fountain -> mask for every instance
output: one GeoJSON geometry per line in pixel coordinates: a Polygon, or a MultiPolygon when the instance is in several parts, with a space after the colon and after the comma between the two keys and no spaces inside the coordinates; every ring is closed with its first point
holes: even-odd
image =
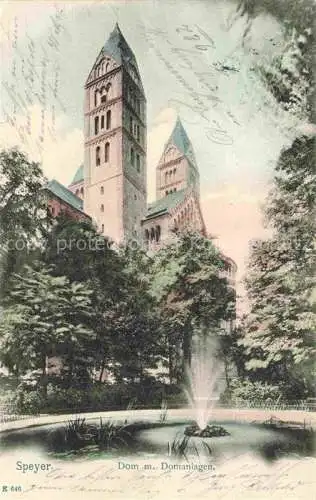
{"type": "Polygon", "coordinates": [[[188,402],[192,409],[194,414],[195,424],[185,428],[184,434],[188,436],[201,437],[217,437],[229,435],[229,432],[219,425],[210,425],[209,422],[215,405],[219,398],[222,370],[215,362],[213,354],[215,349],[210,339],[204,338],[195,342],[191,364],[191,366],[186,369],[187,387],[184,389],[188,402]]]}
{"type": "Polygon", "coordinates": [[[137,456],[164,459],[179,461],[201,461],[209,463],[222,457],[234,456],[237,449],[242,453],[256,453],[265,459],[277,459],[285,454],[293,453],[309,457],[313,448],[314,436],[312,431],[285,426],[277,429],[266,424],[238,422],[230,416],[225,417],[225,427],[214,421],[214,408],[222,391],[222,369],[216,361],[216,350],[210,339],[195,343],[192,355],[192,363],[186,374],[187,380],[185,391],[191,409],[169,409],[163,404],[160,414],[151,409],[112,411],[78,415],[74,418],[66,414],[57,422],[53,423],[56,417],[52,415],[52,422],[46,424],[39,421],[39,425],[1,433],[1,446],[5,449],[17,447],[34,446],[39,447],[56,459],[60,460],[78,457],[128,457],[137,456]]]}

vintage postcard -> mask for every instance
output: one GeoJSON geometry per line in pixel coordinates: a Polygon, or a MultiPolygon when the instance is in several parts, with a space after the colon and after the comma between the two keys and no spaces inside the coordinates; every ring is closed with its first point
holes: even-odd
{"type": "Polygon", "coordinates": [[[315,490],[315,327],[316,323],[315,260],[316,199],[315,138],[315,40],[316,2],[312,0],[133,0],[69,1],[6,1],[0,5],[1,94],[0,111],[0,496],[5,499],[179,499],[311,499],[315,490]]]}

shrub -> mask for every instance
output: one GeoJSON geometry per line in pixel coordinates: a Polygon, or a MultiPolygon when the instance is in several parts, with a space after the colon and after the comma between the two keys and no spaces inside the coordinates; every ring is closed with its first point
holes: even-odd
{"type": "Polygon", "coordinates": [[[67,389],[57,387],[49,384],[47,390],[47,396],[45,404],[45,411],[49,413],[50,412],[55,412],[66,411],[75,412],[83,409],[88,407],[89,403],[88,398],[88,390],[75,389],[71,388],[67,389]]]}
{"type": "Polygon", "coordinates": [[[247,403],[256,402],[261,403],[280,400],[281,396],[281,391],[279,387],[270,385],[267,383],[259,382],[261,381],[252,382],[248,380],[234,380],[231,384],[229,391],[226,391],[221,401],[231,403],[237,405],[241,403],[247,403]]]}
{"type": "Polygon", "coordinates": [[[43,395],[37,391],[26,391],[18,390],[16,394],[15,400],[15,404],[17,413],[34,415],[39,414],[44,406],[45,402],[43,395]]]}
{"type": "Polygon", "coordinates": [[[11,394],[11,404],[16,408],[16,413],[28,413],[32,414],[41,413],[72,413],[100,411],[105,411],[115,409],[140,408],[148,406],[155,408],[161,408],[163,400],[169,408],[187,405],[186,399],[180,389],[175,386],[171,386],[165,385],[159,382],[155,383],[149,380],[147,384],[120,383],[114,384],[97,383],[83,388],[63,388],[50,382],[47,386],[46,396],[40,391],[21,384],[17,390],[11,394]]]}

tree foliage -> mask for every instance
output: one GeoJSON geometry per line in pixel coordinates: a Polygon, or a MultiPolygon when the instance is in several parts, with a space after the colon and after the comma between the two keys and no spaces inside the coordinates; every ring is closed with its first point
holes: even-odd
{"type": "Polygon", "coordinates": [[[14,148],[9,150],[1,150],[0,155],[0,257],[2,294],[6,293],[6,282],[12,272],[18,272],[23,265],[29,261],[30,255],[40,244],[49,227],[50,220],[43,190],[45,179],[40,164],[29,161],[25,154],[14,148]]]}
{"type": "Polygon", "coordinates": [[[316,3],[312,0],[280,0],[276,1],[266,0],[238,0],[237,15],[247,19],[247,26],[244,37],[250,32],[253,20],[262,14],[272,16],[278,21],[283,29],[284,43],[280,50],[276,52],[272,59],[258,64],[258,73],[269,90],[282,107],[292,113],[306,118],[306,114],[313,121],[315,121],[315,80],[314,76],[315,56],[315,34],[314,23],[316,15],[316,3]]]}
{"type": "Polygon", "coordinates": [[[89,361],[89,345],[94,338],[93,325],[94,316],[90,297],[93,292],[80,283],[70,283],[66,276],[59,277],[53,276],[50,269],[39,264],[35,267],[25,266],[22,273],[13,275],[10,294],[6,301],[7,306],[4,310],[2,321],[0,325],[1,339],[1,354],[2,362],[13,372],[22,375],[31,370],[41,370],[44,383],[47,372],[47,361],[49,356],[60,355],[64,358],[65,365],[72,378],[81,358],[89,361]]]}
{"type": "Polygon", "coordinates": [[[44,195],[42,194],[42,190],[45,180],[41,167],[38,163],[30,162],[27,158],[25,154],[16,149],[2,150],[0,153],[0,228],[2,238],[6,235],[19,234],[28,238],[38,235],[39,230],[47,230],[47,213],[44,195]]]}
{"type": "Polygon", "coordinates": [[[211,241],[195,233],[183,233],[175,243],[161,249],[153,258],[151,292],[158,300],[163,312],[165,333],[168,346],[169,368],[172,373],[176,368],[176,359],[182,359],[182,375],[186,364],[191,364],[192,348],[192,339],[195,334],[216,336],[224,332],[223,321],[233,321],[235,314],[235,293],[233,288],[229,286],[226,278],[223,274],[224,268],[224,263],[220,254],[215,248],[211,241]]]}
{"type": "Polygon", "coordinates": [[[299,392],[310,389],[313,382],[313,368],[315,351],[313,337],[316,325],[315,294],[315,219],[316,184],[314,168],[315,139],[303,136],[293,142],[292,146],[282,152],[277,166],[273,189],[265,212],[273,233],[271,239],[255,241],[252,246],[247,280],[246,284],[251,305],[251,311],[246,321],[246,333],[241,342],[244,346],[249,357],[246,366],[249,370],[261,370],[264,376],[274,382],[284,380],[288,380],[288,386],[296,387],[299,392]]]}
{"type": "MultiPolygon", "coordinates": [[[[40,372],[39,384],[46,391],[48,379],[58,385],[61,389],[110,380],[120,384],[141,384],[144,388],[165,376],[167,367],[171,383],[179,381],[183,376],[185,364],[190,364],[193,335],[218,335],[224,331],[223,322],[234,319],[235,293],[222,274],[224,263],[222,257],[209,240],[196,234],[179,234],[175,244],[162,249],[152,256],[139,249],[123,248],[114,249],[107,239],[100,235],[90,221],[74,221],[65,214],[56,218],[52,224],[48,223],[42,191],[44,179],[39,165],[28,161],[22,153],[15,150],[2,153],[3,166],[2,207],[4,233],[7,238],[11,230],[23,235],[26,240],[36,238],[35,248],[14,254],[14,266],[7,271],[8,278],[0,327],[1,363],[22,382],[34,371],[40,372]],[[48,378],[48,362],[53,356],[62,359],[62,369],[58,376],[48,378]],[[16,223],[14,219],[15,206],[17,210],[16,223]]],[[[230,349],[225,345],[225,354],[230,349]]]]}

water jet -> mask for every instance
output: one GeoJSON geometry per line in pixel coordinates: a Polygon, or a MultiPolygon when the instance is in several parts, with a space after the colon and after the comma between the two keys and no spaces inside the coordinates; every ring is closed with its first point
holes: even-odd
{"type": "Polygon", "coordinates": [[[186,427],[184,431],[184,435],[195,437],[219,437],[229,435],[229,432],[219,425],[212,425],[209,423],[212,417],[214,407],[219,399],[221,381],[222,369],[215,361],[214,352],[215,348],[212,346],[211,339],[204,336],[202,339],[196,339],[195,341],[191,364],[186,370],[186,375],[187,383],[184,389],[188,402],[193,412],[194,424],[186,427]]]}

